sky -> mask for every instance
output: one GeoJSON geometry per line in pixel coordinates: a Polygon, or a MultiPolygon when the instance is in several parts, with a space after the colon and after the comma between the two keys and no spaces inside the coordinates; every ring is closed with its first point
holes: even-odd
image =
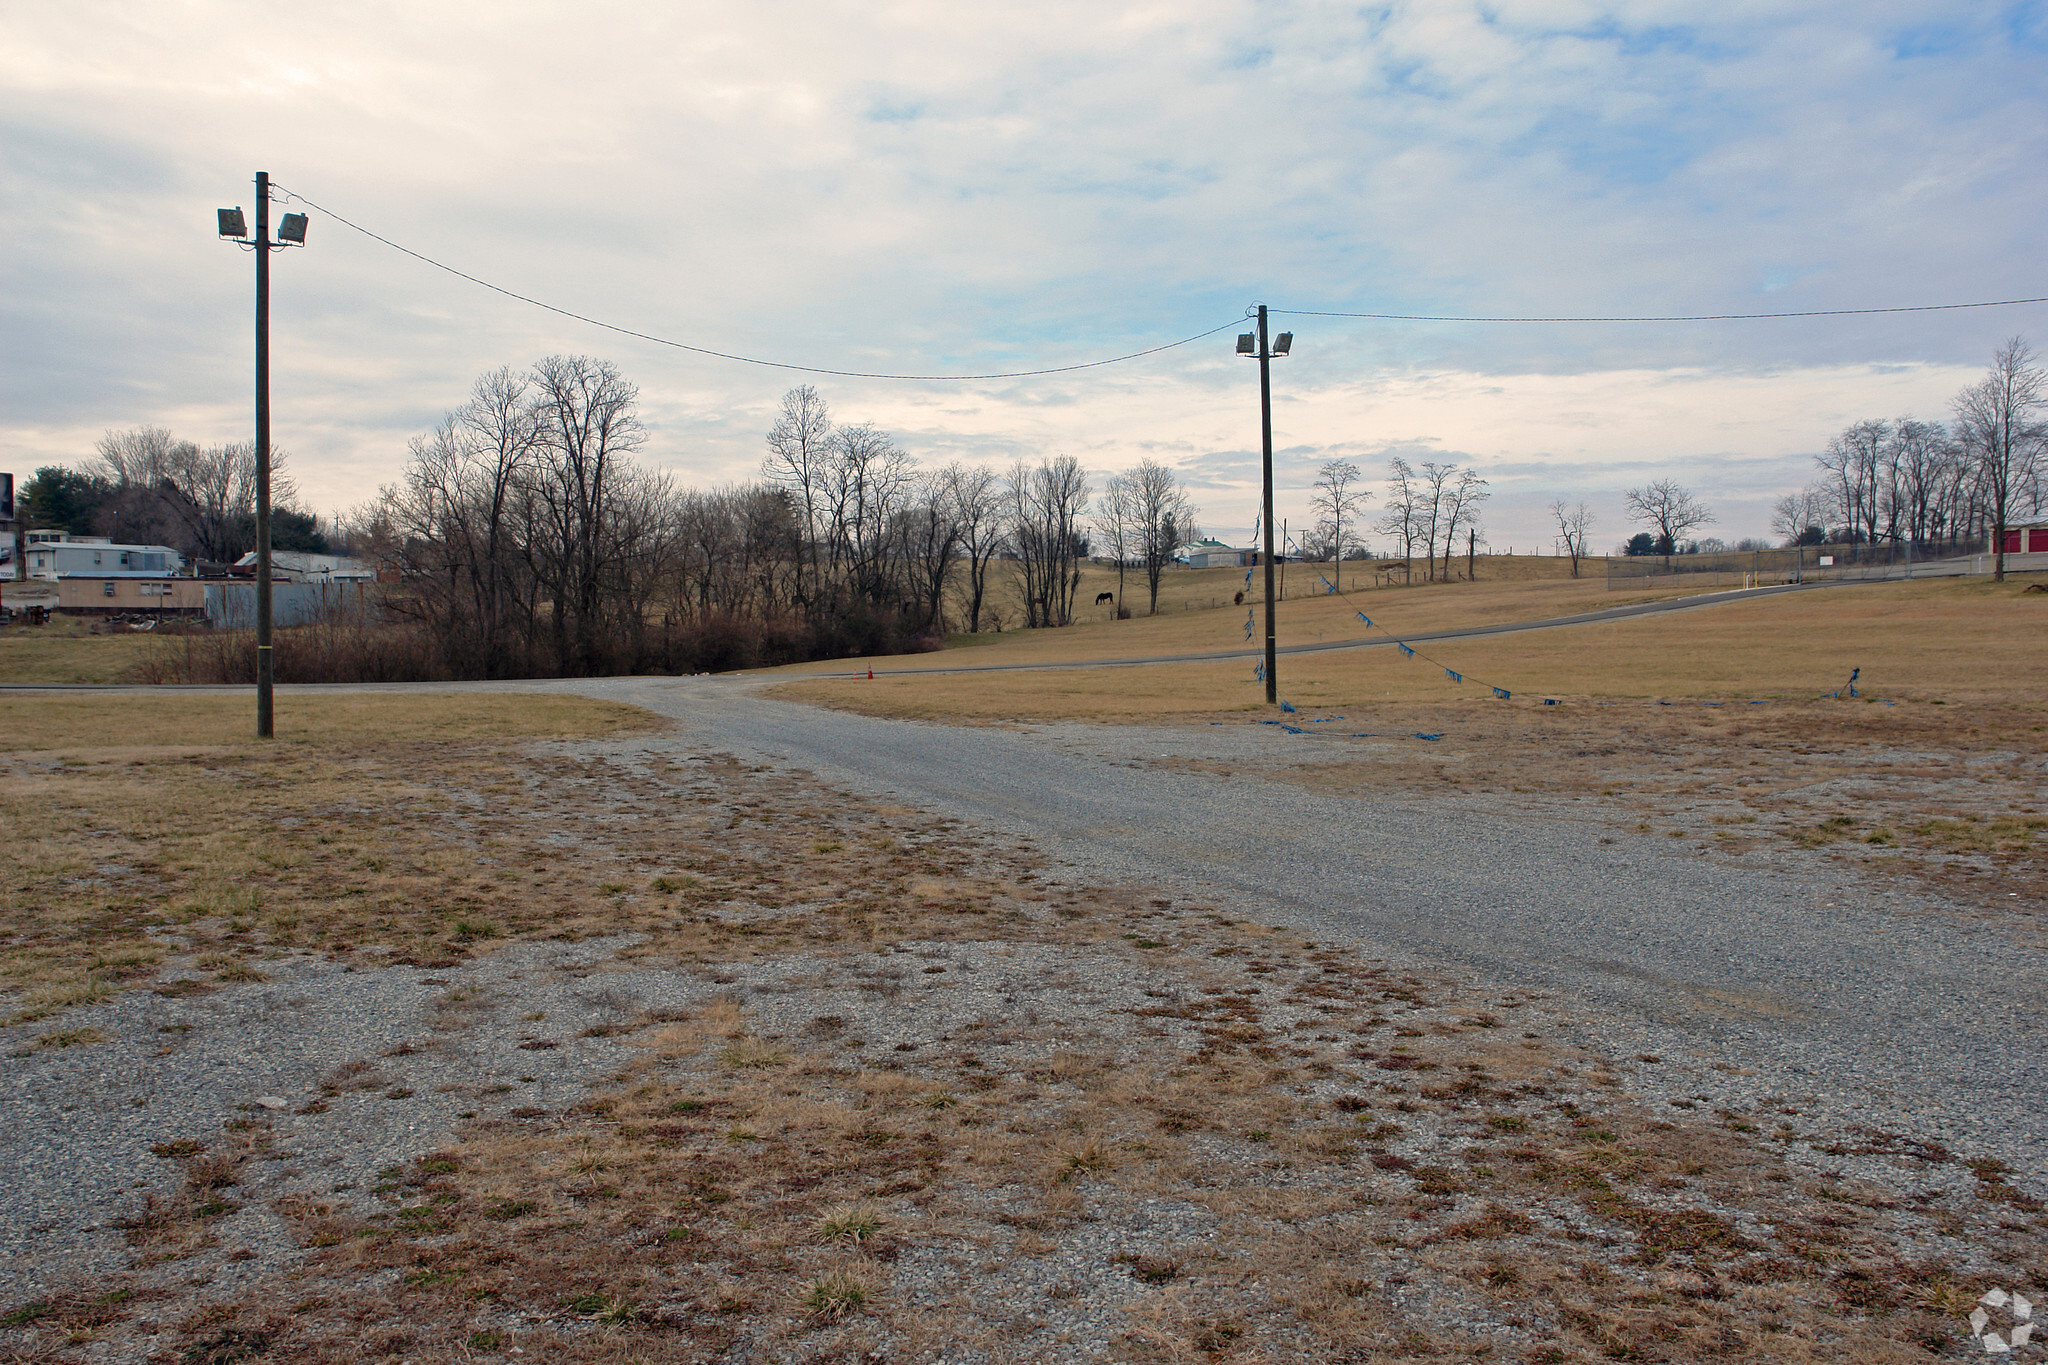
{"type": "Polygon", "coordinates": [[[1309,316],[1313,312],[1539,317],[1796,311],[1960,303],[2048,294],[2048,4],[1458,3],[1351,5],[1244,0],[974,6],[934,3],[257,3],[0,0],[0,470],[88,462],[102,432],[151,423],[205,444],[250,437],[252,255],[214,237],[216,207],[253,207],[252,174],[262,168],[312,217],[306,247],[273,256],[273,431],[307,504],[346,513],[400,475],[407,449],[488,370],[566,352],[610,358],[640,387],[647,461],[698,487],[754,478],[781,393],[813,382],[839,419],[877,422],[926,465],[1072,454],[1100,476],[1150,456],[1180,469],[1212,534],[1242,543],[1258,502],[1257,367],[1233,354],[1246,307],[1264,301],[1296,344],[1273,368],[1278,513],[1299,525],[1321,462],[1353,459],[1376,491],[1389,455],[1459,462],[1491,481],[1483,528],[1494,549],[1551,549],[1550,500],[1587,500],[1597,549],[1626,539],[1625,488],[1671,477],[1700,493],[1724,539],[1767,534],[1772,501],[1813,478],[1812,456],[1851,421],[1940,415],[2009,335],[2048,344],[2048,304],[1875,316],[1694,323],[1449,323],[1309,316]],[[819,369],[955,374],[1070,366],[1223,331],[1128,363],[1033,378],[934,384],[826,376],[708,357],[541,311],[405,256],[340,219],[487,281],[594,319],[684,344],[819,369]]]}

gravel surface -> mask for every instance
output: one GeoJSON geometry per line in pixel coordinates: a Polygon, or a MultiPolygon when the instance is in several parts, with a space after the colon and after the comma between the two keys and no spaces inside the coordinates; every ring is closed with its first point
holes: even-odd
{"type": "MultiPolygon", "coordinates": [[[[218,1225],[221,1241],[289,1244],[268,1203],[301,1192],[369,1208],[379,1169],[436,1145],[464,1119],[527,1105],[556,1105],[625,1053],[622,1042],[583,1033],[648,1009],[676,1007],[710,992],[695,976],[638,973],[628,993],[592,971],[628,940],[600,939],[574,944],[515,944],[454,969],[358,969],[312,955],[264,964],[271,981],[190,997],[135,991],[65,1015],[64,1024],[111,1035],[94,1046],[30,1049],[47,1022],[0,1030],[11,1053],[0,1094],[0,1300],[22,1301],[56,1285],[125,1267],[131,1258],[119,1226],[184,1183],[183,1167],[151,1150],[188,1140],[209,1148],[223,1143],[223,1116],[267,1135],[261,1178],[248,1181],[243,1207],[218,1225]]],[[[186,965],[173,958],[164,975],[174,988],[186,965]]]]}
{"type": "Polygon", "coordinates": [[[1078,877],[1170,884],[1388,959],[1465,972],[1486,988],[1539,986],[1561,994],[1578,1038],[1623,1058],[1646,1052],[1670,1058],[1655,1080],[1675,1096],[1708,1095],[1714,1103],[1794,1095],[1842,1121],[1868,1124],[2009,1162],[2031,1184],[2048,1172],[2048,1034],[2048,959],[2015,949],[1994,927],[1915,915],[1917,893],[1787,849],[1750,868],[1670,849],[1667,841],[1614,828],[1622,809],[1495,797],[1350,799],[1253,776],[1157,771],[1155,762],[1199,758],[1256,769],[1288,751],[1324,764],[1345,747],[1369,764],[1374,742],[1285,733],[1259,724],[1183,727],[1060,725],[961,727],[878,719],[761,699],[745,679],[605,680],[575,686],[683,720],[693,737],[1032,840],[1078,877]]]}
{"type": "MultiPolygon", "coordinates": [[[[806,1142],[843,1121],[804,1116],[827,1102],[850,1112],[947,1082],[946,1114],[995,1104],[967,1081],[1026,1077],[1011,1104],[1072,1105],[1072,1118],[1008,1128],[1003,1161],[1059,1162],[1114,1086],[1063,1072],[1072,1063],[1110,1077],[1154,1046],[1177,1056],[1219,1034],[1201,1014],[1223,992],[1322,982],[1342,948],[1446,985],[1444,999],[1515,1012],[1515,1022],[1598,1058],[1491,1094],[1538,1126],[1560,1108],[1583,1127],[1608,1101],[1676,1118],[1795,1115],[1808,1136],[1783,1156],[1830,1201],[1842,1181],[1984,1201],[1966,1166],[1916,1155],[1914,1143],[2010,1163],[2019,1186],[2040,1190],[2041,966],[1983,919],[1925,915],[1925,896],[1797,849],[1711,859],[1625,830],[1626,809],[1552,796],[1333,796],[1284,779],[1289,764],[1369,763],[1400,739],[1288,734],[1252,723],[1191,727],[952,727],[879,720],[760,699],[750,679],[625,679],[539,686],[636,703],[680,721],[675,731],[562,747],[626,771],[709,750],[816,775],[829,785],[1035,844],[1050,864],[1030,902],[1134,886],[1314,938],[1266,962],[1224,958],[1162,909],[1205,978],[1154,979],[1120,946],[909,938],[859,960],[805,954],[664,966],[621,958],[635,938],[509,943],[445,969],[396,965],[373,943],[345,963],[302,954],[262,962],[268,980],[181,994],[197,955],[172,956],[159,985],[0,1034],[0,1306],[33,1301],[134,1266],[204,1303],[267,1302],[305,1263],[310,1217],[392,1230],[436,1187],[418,1163],[443,1144],[513,1130],[541,1133],[552,1162],[648,1123],[590,1119],[589,1096],[659,1085],[738,1090],[738,1071],[806,1142]],[[215,1152],[242,1162],[199,1249],[151,1270],[127,1234],[215,1152]],[[746,1022],[722,1037],[789,1051],[787,1062],[717,1061],[720,1042],[662,1043],[661,1027],[725,1008],[746,1022]],[[48,1045],[53,1022],[106,1040],[48,1045]],[[805,1083],[785,1090],[774,1066],[801,1064],[805,1083]]],[[[888,1211],[904,1243],[871,1270],[929,1321],[930,1340],[898,1319],[890,1359],[1097,1359],[1149,1321],[1183,1353],[1206,1339],[1181,1295],[1270,1301],[1261,1270],[1204,1278],[1225,1249],[1258,1266],[1256,1248],[1200,1187],[1085,1180],[1089,1214],[1067,1213],[1026,1184],[962,1185],[932,1212],[912,1181],[888,1211]],[[1145,1288],[1148,1257],[1174,1263],[1170,1289],[1145,1288]]],[[[1320,1078],[1288,1092],[1317,1113],[1371,1087],[1376,1121],[1401,1097],[1366,1161],[1312,1174],[1253,1134],[1184,1114],[1188,1160],[1236,1173],[1286,1228],[1413,1196],[1407,1171],[1491,1161],[1453,1097],[1421,1107],[1330,1022],[1334,985],[1265,1003],[1263,1029],[1320,1078]]],[[[1409,1281],[1419,1246],[1343,1232],[1314,1264],[1345,1268],[1402,1312],[1475,1339],[1504,1330],[1455,1275],[1409,1281]]],[[[714,1323],[729,1265],[679,1261],[650,1321],[714,1323]]],[[[478,1308],[478,1335],[601,1331],[555,1307],[478,1308]]],[[[1528,1234],[1615,1242],[1573,1195],[1531,1202],[1528,1234]]],[[[1496,1028],[1416,998],[1405,1028],[1378,1017],[1344,1026],[1420,1039],[1496,1028]]],[[[1753,1209],[1716,1206],[1675,1180],[1639,1197],[1705,1209],[1759,1242],[1774,1235],[1753,1209]]],[[[1483,1221],[1493,1205],[1456,1189],[1408,1216],[1483,1221]]],[[[144,1359],[173,1341],[146,1322],[102,1359],[144,1359]]],[[[1923,1259],[1968,1257],[1955,1232],[1894,1249],[1923,1259]]],[[[396,1294],[420,1269],[366,1269],[358,1285],[396,1294]]],[[[704,1118],[714,1152],[766,1140],[704,1118]]],[[[1118,1138],[1132,1153],[1163,1141],[1143,1127],[1118,1138]]],[[[881,1340],[849,1326],[848,1359],[881,1340]]]]}

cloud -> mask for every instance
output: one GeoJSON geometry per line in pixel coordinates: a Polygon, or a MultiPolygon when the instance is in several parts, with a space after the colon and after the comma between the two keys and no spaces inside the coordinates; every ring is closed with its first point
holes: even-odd
{"type": "MultiPolygon", "coordinates": [[[[0,221],[11,247],[0,265],[0,459],[18,468],[82,457],[103,428],[160,421],[204,441],[238,438],[248,426],[248,257],[211,239],[211,209],[248,200],[253,168],[379,233],[559,306],[700,346],[834,368],[939,371],[1044,368],[1138,349],[1229,321],[1255,296],[1285,308],[1530,315],[1791,310],[2032,295],[2048,229],[2048,102],[2039,85],[2039,17],[1943,16],[1900,3],[1722,7],[1562,3],[1248,6],[1229,0],[1162,6],[765,3],[742,7],[373,4],[264,10],[201,0],[171,8],[112,3],[14,8],[0,59],[0,221]]],[[[1276,371],[1276,421],[1290,481],[1334,454],[1371,464],[1393,449],[1436,450],[1502,473],[1490,516],[1502,537],[1540,531],[1506,470],[1551,460],[1555,477],[1611,501],[1630,470],[1768,482],[1854,417],[1910,410],[1934,416],[2002,336],[2048,323],[2036,309],[1673,327],[1404,324],[1290,316],[1298,351],[1276,371]]],[[[709,360],[564,321],[433,270],[316,213],[308,248],[277,259],[277,423],[303,489],[324,508],[355,504],[397,473],[406,439],[460,399],[476,373],[560,350],[610,355],[642,385],[654,458],[694,482],[748,477],[777,394],[804,376],[709,360]]],[[[1104,470],[1149,453],[1186,467],[1212,520],[1251,522],[1256,394],[1225,336],[1111,370],[946,388],[818,378],[839,412],[882,422],[923,458],[991,461],[1065,450],[1104,470]]],[[[1759,531],[1771,492],[1715,494],[1759,531]]]]}

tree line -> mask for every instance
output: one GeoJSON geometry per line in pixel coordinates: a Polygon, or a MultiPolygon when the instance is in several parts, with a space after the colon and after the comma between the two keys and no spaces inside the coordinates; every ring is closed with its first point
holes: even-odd
{"type": "Polygon", "coordinates": [[[2025,339],[2014,336],[1997,350],[1985,375],[1953,396],[1948,420],[1866,419],[1850,424],[1816,457],[1817,481],[1776,503],[1772,529],[1790,544],[1840,543],[1921,545],[1993,539],[1997,578],[2004,577],[2004,530],[2021,517],[2041,515],[2048,469],[2048,377],[2025,339]]]}
{"type": "MultiPolygon", "coordinates": [[[[82,467],[52,466],[39,467],[17,492],[17,513],[24,526],[84,536],[105,536],[117,542],[162,545],[176,549],[186,560],[229,564],[255,548],[255,463],[253,442],[202,447],[161,427],[145,426],[122,432],[109,432],[97,443],[95,459],[82,467]]],[[[286,455],[272,452],[272,545],[278,549],[327,554],[330,538],[313,514],[297,505],[297,491],[285,471],[286,455]]]]}
{"type": "Polygon", "coordinates": [[[789,389],[769,430],[759,479],[719,488],[687,488],[638,461],[644,441],[636,389],[610,361],[554,355],[521,372],[506,367],[479,378],[463,404],[410,444],[403,472],[359,519],[356,540],[400,571],[405,588],[392,603],[432,643],[447,677],[711,670],[939,647],[949,630],[1067,625],[1073,618],[1083,565],[1099,535],[1144,574],[1155,610],[1159,572],[1194,529],[1195,510],[1169,470],[1149,460],[1112,477],[1098,505],[1081,464],[1065,454],[1017,461],[1005,471],[958,463],[927,468],[872,422],[839,422],[813,386],[789,389]]]}

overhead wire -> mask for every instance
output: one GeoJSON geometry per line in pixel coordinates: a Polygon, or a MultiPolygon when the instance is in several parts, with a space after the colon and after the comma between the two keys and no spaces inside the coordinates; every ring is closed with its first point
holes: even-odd
{"type": "Polygon", "coordinates": [[[1672,315],[1495,316],[1481,315],[1412,315],[1389,313],[1269,308],[1269,314],[1428,322],[1479,323],[1544,323],[1548,324],[1700,322],[1915,313],[2001,307],[2048,302],[2048,296],[2026,298],[1943,304],[1809,310],[1778,312],[1672,315]]]}
{"type": "MultiPolygon", "coordinates": [[[[708,348],[609,322],[504,287],[398,243],[273,180],[272,187],[285,202],[298,201],[358,233],[412,259],[500,295],[574,321],[656,345],[757,367],[839,377],[922,382],[972,382],[1052,376],[1117,365],[1185,346],[1241,325],[1237,317],[1197,334],[1128,353],[1075,364],[1016,371],[958,374],[911,373],[842,369],[768,359],[708,348]]],[[[1677,315],[1436,315],[1304,309],[1268,308],[1270,314],[1392,321],[1499,324],[1589,324],[1708,322],[1923,313],[2048,303],[2048,295],[2013,299],[1940,304],[1768,312],[1677,315]]]]}
{"type": "Polygon", "coordinates": [[[299,201],[357,232],[418,261],[509,298],[582,323],[658,345],[715,358],[767,368],[830,376],[901,381],[942,382],[983,381],[1048,376],[1116,365],[1184,346],[1240,325],[1237,317],[1206,331],[1171,342],[1112,357],[1069,365],[1021,371],[966,374],[923,374],[862,371],[814,366],[731,353],[683,342],[615,324],[548,303],[491,282],[399,244],[294,191],[272,182],[290,200],[299,201]]]}

